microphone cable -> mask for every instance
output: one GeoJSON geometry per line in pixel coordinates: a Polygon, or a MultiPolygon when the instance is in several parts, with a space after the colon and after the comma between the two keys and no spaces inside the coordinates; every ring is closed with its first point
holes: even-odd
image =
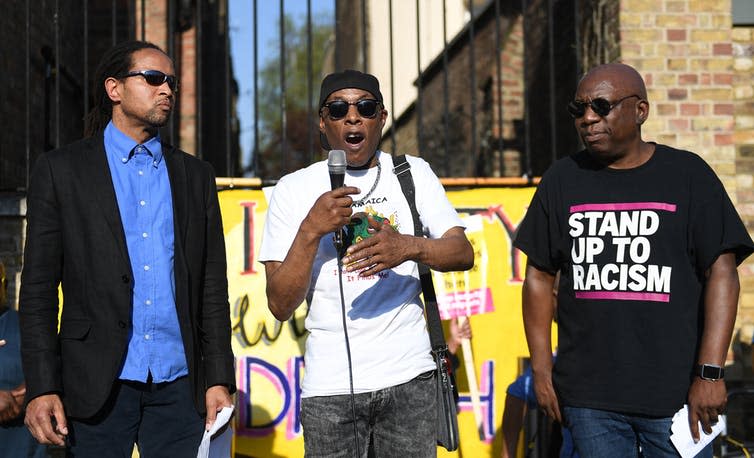
{"type": "MultiPolygon", "coordinates": [[[[359,458],[360,454],[357,421],[357,415],[355,403],[355,396],[353,382],[353,376],[352,361],[349,338],[347,329],[347,325],[344,294],[343,286],[343,282],[342,245],[342,235],[339,244],[336,237],[334,237],[338,270],[338,278],[342,317],[342,322],[345,340],[348,365],[349,378],[350,396],[352,412],[353,427],[354,431],[355,454],[356,458],[359,458]]],[[[342,229],[339,229],[336,233],[340,232],[342,234],[342,229]]]]}

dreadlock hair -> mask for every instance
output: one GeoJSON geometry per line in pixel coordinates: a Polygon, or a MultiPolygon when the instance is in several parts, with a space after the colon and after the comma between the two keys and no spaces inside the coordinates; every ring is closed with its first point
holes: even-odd
{"type": "Polygon", "coordinates": [[[107,51],[103,56],[96,70],[92,91],[93,105],[86,117],[84,135],[90,137],[105,129],[112,117],[112,102],[106,92],[105,87],[105,80],[111,77],[120,77],[128,72],[132,65],[132,54],[143,49],[154,49],[164,53],[158,46],[150,42],[133,40],[118,43],[107,51]]]}

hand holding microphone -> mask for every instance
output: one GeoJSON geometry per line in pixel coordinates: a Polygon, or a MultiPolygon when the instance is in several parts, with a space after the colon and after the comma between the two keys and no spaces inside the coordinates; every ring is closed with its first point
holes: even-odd
{"type": "Polygon", "coordinates": [[[350,222],[352,211],[351,206],[353,199],[349,196],[361,193],[359,188],[352,186],[343,186],[347,164],[344,150],[332,150],[328,158],[328,167],[332,190],[324,193],[319,197],[310,210],[302,225],[306,233],[315,234],[318,238],[330,233],[336,233],[335,237],[340,237],[335,241],[342,246],[342,228],[350,222]]]}
{"type": "Polygon", "coordinates": [[[318,244],[320,238],[333,233],[347,225],[350,221],[352,211],[351,206],[353,199],[349,196],[360,193],[359,188],[351,186],[344,186],[331,191],[325,192],[318,198],[310,209],[305,219],[301,224],[301,229],[300,233],[310,235],[316,237],[318,244]]]}

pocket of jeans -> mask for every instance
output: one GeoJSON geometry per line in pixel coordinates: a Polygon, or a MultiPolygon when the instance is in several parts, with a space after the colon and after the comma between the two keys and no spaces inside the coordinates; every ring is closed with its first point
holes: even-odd
{"type": "Polygon", "coordinates": [[[435,370],[431,370],[429,371],[428,371],[418,375],[415,379],[424,381],[428,380],[433,379],[436,371],[435,370]]]}

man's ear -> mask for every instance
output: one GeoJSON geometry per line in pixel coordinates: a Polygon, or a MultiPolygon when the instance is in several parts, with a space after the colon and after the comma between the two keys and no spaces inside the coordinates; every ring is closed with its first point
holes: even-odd
{"type": "Polygon", "coordinates": [[[325,134],[325,124],[324,117],[320,115],[319,126],[320,134],[319,132],[320,144],[321,148],[325,150],[330,150],[331,148],[328,140],[325,134]]]}
{"type": "Polygon", "coordinates": [[[648,101],[641,99],[637,105],[636,120],[637,125],[642,125],[647,119],[649,115],[650,109],[648,101]]]}
{"type": "Polygon", "coordinates": [[[120,81],[113,77],[110,77],[105,80],[104,85],[105,91],[112,102],[120,102],[121,98],[120,91],[121,88],[120,81]]]}

